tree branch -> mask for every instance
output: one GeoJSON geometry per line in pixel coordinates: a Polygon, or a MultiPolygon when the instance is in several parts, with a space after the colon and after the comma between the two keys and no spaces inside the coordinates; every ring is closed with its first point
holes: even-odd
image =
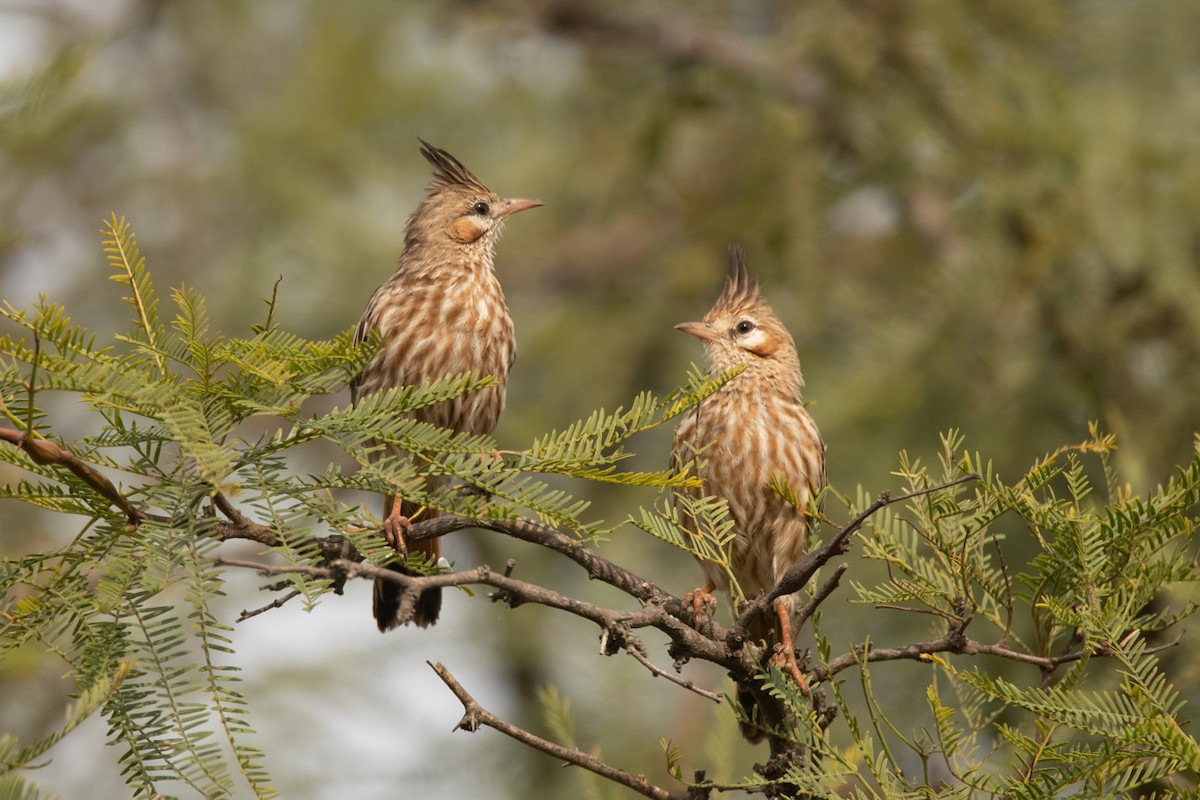
{"type": "Polygon", "coordinates": [[[848,569],[848,564],[842,563],[836,567],[834,573],[827,578],[809,600],[800,608],[796,612],[794,616],[794,624],[798,630],[815,612],[819,607],[832,593],[840,583],[841,578],[848,569]]]}
{"type": "Polygon", "coordinates": [[[65,467],[110,503],[120,509],[126,516],[129,525],[136,526],[148,519],[164,522],[169,521],[164,518],[142,512],[120,493],[109,479],[95,468],[82,461],[65,448],[46,438],[32,436],[25,432],[7,428],[0,428],[0,439],[24,451],[37,465],[65,467]]]}
{"type": "MultiPolygon", "coordinates": [[[[1106,648],[1074,651],[1056,656],[1040,656],[1013,650],[1002,645],[981,643],[966,637],[963,632],[970,620],[960,620],[942,637],[902,646],[880,648],[872,646],[870,642],[864,642],[813,671],[814,682],[824,682],[834,675],[859,663],[863,658],[864,652],[867,663],[896,660],[922,660],[923,656],[941,652],[963,655],[991,655],[1038,667],[1045,672],[1052,672],[1060,666],[1080,659],[1086,656],[1104,656],[1112,653],[1106,648]]],[[[1169,642],[1145,649],[1146,654],[1158,653],[1178,645],[1182,638],[1181,632],[1176,638],[1169,642]]]]}
{"type": "Polygon", "coordinates": [[[221,491],[217,491],[212,496],[213,505],[218,509],[229,519],[229,523],[218,522],[215,535],[224,540],[237,538],[248,539],[273,547],[282,544],[279,536],[271,529],[249,519],[236,508],[221,491]]]}
{"type": "Polygon", "coordinates": [[[454,729],[475,732],[481,725],[490,727],[526,745],[573,765],[581,767],[654,800],[689,800],[690,793],[674,793],[650,783],[642,775],[635,775],[611,766],[591,755],[547,741],[492,714],[479,705],[441,663],[427,662],[434,671],[463,705],[464,715],[454,729]]]}
{"type": "MultiPolygon", "coordinates": [[[[170,525],[171,519],[163,515],[142,511],[123,495],[107,477],[93,466],[81,460],[64,447],[46,438],[32,436],[25,432],[7,428],[0,428],[0,439],[25,452],[38,465],[65,467],[106,500],[124,513],[129,525],[136,527],[145,520],[170,525]]],[[[249,519],[234,507],[222,493],[216,492],[213,497],[214,504],[229,518],[230,522],[217,522],[213,533],[220,539],[248,539],[270,546],[278,546],[282,541],[273,530],[249,519]]]]}
{"type": "Polygon", "coordinates": [[[527,519],[495,519],[463,517],[454,515],[446,515],[414,523],[411,532],[405,536],[410,542],[439,537],[452,532],[469,528],[478,528],[496,532],[559,552],[583,567],[591,579],[598,580],[613,586],[643,602],[673,607],[674,611],[682,611],[681,601],[648,581],[606,559],[579,539],[567,535],[549,526],[527,519]]]}
{"type": "Polygon", "coordinates": [[[921,660],[923,656],[940,652],[963,653],[968,640],[959,632],[952,631],[938,638],[897,647],[877,648],[868,641],[854,646],[850,651],[813,670],[812,675],[814,682],[825,682],[834,675],[857,664],[864,659],[868,662],[875,662],[908,659],[909,660],[921,660]]]}
{"type": "MultiPolygon", "coordinates": [[[[333,559],[326,565],[276,565],[218,557],[216,563],[221,566],[252,569],[265,576],[300,574],[320,579],[338,580],[357,577],[391,581],[404,587],[404,597],[416,598],[425,589],[470,585],[488,585],[500,590],[511,606],[532,603],[562,610],[595,623],[602,631],[602,651],[608,656],[625,649],[654,674],[673,678],[645,659],[637,657],[634,652],[645,653],[644,645],[631,631],[638,628],[653,627],[665,633],[688,653],[689,658],[698,658],[721,665],[737,678],[746,680],[755,674],[755,662],[743,651],[734,651],[724,645],[720,638],[711,640],[673,616],[660,606],[648,605],[635,611],[621,611],[600,606],[570,597],[541,586],[498,573],[485,565],[466,571],[420,576],[401,573],[367,563],[341,559],[333,559]]],[[[701,689],[682,679],[673,679],[682,687],[719,701],[719,696],[701,689]]],[[[402,599],[400,616],[403,621],[406,606],[402,599]]]]}

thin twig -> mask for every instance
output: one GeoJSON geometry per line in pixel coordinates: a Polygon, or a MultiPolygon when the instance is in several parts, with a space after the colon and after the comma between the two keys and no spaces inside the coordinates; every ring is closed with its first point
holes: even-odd
{"type": "MultiPolygon", "coordinates": [[[[998,644],[984,644],[968,640],[963,652],[967,654],[983,654],[992,655],[1037,666],[1052,672],[1060,666],[1088,657],[1112,655],[1113,649],[1106,646],[1100,646],[1090,650],[1086,649],[1068,652],[1057,656],[1044,657],[1023,653],[998,644]]],[[[1144,654],[1155,654],[1176,647],[1186,631],[1181,631],[1175,638],[1168,642],[1144,649],[1144,654]]]]}
{"type": "MultiPolygon", "coordinates": [[[[173,521],[169,517],[140,510],[122,494],[108,478],[96,468],[79,459],[67,449],[49,439],[8,428],[0,428],[0,439],[24,451],[35,464],[64,467],[125,514],[128,524],[134,527],[147,521],[168,525],[173,521]]],[[[247,539],[271,546],[278,546],[281,542],[280,537],[271,529],[250,520],[233,506],[220,492],[215,492],[213,501],[231,521],[216,523],[213,533],[219,539],[247,539]]]]}
{"type": "MultiPolygon", "coordinates": [[[[865,642],[854,646],[850,652],[844,653],[813,672],[814,681],[822,682],[842,671],[858,664],[866,651],[866,661],[873,662],[896,660],[922,660],[929,655],[942,652],[964,655],[990,655],[1039,667],[1045,673],[1051,673],[1060,666],[1090,656],[1104,656],[1112,654],[1110,648],[1074,651],[1056,656],[1041,656],[1017,651],[999,644],[988,644],[975,641],[961,634],[969,620],[962,620],[942,637],[897,647],[884,648],[876,647],[865,642]]],[[[1177,646],[1183,637],[1183,632],[1170,642],[1144,649],[1146,654],[1154,654],[1177,646]]]]}
{"type": "Polygon", "coordinates": [[[942,652],[961,653],[967,640],[949,633],[941,637],[898,647],[880,648],[866,642],[854,646],[851,651],[841,655],[813,671],[812,676],[815,682],[823,682],[842,671],[857,665],[864,659],[868,662],[874,662],[896,660],[922,660],[924,656],[942,652]]]}
{"type": "Polygon", "coordinates": [[[236,619],[236,622],[240,623],[275,608],[279,608],[302,593],[297,590],[293,590],[286,595],[276,599],[264,606],[253,610],[243,610],[236,619]]]}
{"type": "Polygon", "coordinates": [[[656,665],[634,647],[627,643],[624,650],[657,677],[662,677],[684,688],[719,704],[723,702],[723,695],[699,688],[693,681],[674,674],[656,665]]]}
{"type": "Polygon", "coordinates": [[[666,789],[652,784],[643,777],[614,767],[589,754],[545,740],[492,714],[478,704],[441,663],[427,662],[434,671],[463,705],[464,714],[454,729],[475,732],[481,725],[490,727],[524,744],[568,763],[588,770],[604,778],[629,788],[652,800],[688,800],[688,794],[673,793],[666,789]]]}
{"type": "Polygon", "coordinates": [[[840,582],[841,578],[848,569],[848,564],[842,563],[835,568],[834,573],[827,578],[807,602],[795,612],[793,625],[798,629],[814,614],[817,609],[836,589],[840,582]]]}

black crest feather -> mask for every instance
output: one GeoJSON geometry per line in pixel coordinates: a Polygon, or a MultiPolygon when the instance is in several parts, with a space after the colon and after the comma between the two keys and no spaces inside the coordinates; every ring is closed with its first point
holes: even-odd
{"type": "Polygon", "coordinates": [[[729,248],[729,265],[726,282],[720,296],[717,301],[718,306],[733,307],[749,302],[753,302],[761,297],[760,289],[756,276],[749,272],[746,265],[744,249],[740,245],[731,244],[729,248]]]}
{"type": "Polygon", "coordinates": [[[420,152],[434,168],[433,180],[430,185],[430,190],[452,187],[468,188],[491,194],[491,190],[484,184],[467,168],[456,158],[448,152],[432,145],[418,137],[422,146],[420,152]]]}

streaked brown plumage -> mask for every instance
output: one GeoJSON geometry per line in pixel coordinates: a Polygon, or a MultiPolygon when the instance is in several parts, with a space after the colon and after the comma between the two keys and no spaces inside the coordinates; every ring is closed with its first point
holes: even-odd
{"type": "MultiPolygon", "coordinates": [[[[679,468],[694,460],[704,488],[698,493],[725,499],[735,525],[731,570],[746,597],[753,597],[773,587],[788,568],[808,549],[810,525],[803,508],[825,486],[824,445],[815,424],[801,402],[802,376],[793,338],[763,297],[755,277],[747,272],[742,248],[733,245],[729,254],[729,271],[723,291],[702,322],[681,323],[676,328],[703,340],[711,373],[715,378],[743,365],[745,369],[683,418],[677,427],[673,459],[679,468]],[[800,505],[795,507],[769,485],[776,476],[784,479],[800,505]]],[[[754,622],[752,636],[781,645],[784,664],[807,691],[795,660],[789,623],[793,597],[776,600],[775,613],[754,622]]],[[[708,585],[691,593],[697,613],[703,605],[714,603],[711,593],[714,588],[730,589],[724,573],[714,564],[701,562],[708,585]]],[[[763,735],[756,727],[742,726],[749,740],[759,741],[763,735]]],[[[741,693],[748,710],[754,706],[752,695],[741,693]]]]}
{"type": "MultiPolygon", "coordinates": [[[[489,434],[494,428],[505,405],[505,383],[516,354],[513,324],[494,267],[494,245],[508,215],[543,204],[536,200],[502,198],[481,182],[454,156],[421,140],[421,153],[435,169],[425,197],[407,221],[404,248],[393,275],[372,296],[356,328],[355,341],[367,341],[372,330],[380,332],[380,350],[351,384],[352,400],[398,386],[416,385],[463,373],[499,377],[499,385],[416,411],[413,416],[424,422],[472,434],[489,434]]],[[[420,508],[391,495],[385,499],[385,536],[402,553],[407,552],[404,534],[420,508]]],[[[379,629],[384,632],[398,626],[400,591],[394,583],[375,580],[373,610],[379,629]]],[[[441,607],[441,589],[423,592],[416,605],[414,622],[421,627],[435,624],[441,607]]],[[[436,562],[440,555],[439,539],[417,542],[413,549],[436,562]]],[[[437,513],[425,509],[426,518],[437,513]]]]}

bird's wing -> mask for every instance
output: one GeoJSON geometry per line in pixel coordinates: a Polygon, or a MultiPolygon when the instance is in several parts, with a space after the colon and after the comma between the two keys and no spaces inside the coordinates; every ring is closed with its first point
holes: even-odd
{"type": "MultiPolygon", "coordinates": [[[[369,339],[370,331],[374,323],[374,310],[378,293],[378,289],[369,302],[356,326],[352,342],[356,345],[362,344],[369,339]]],[[[349,384],[352,404],[357,403],[364,373],[361,371],[351,379],[349,384]]]]}

